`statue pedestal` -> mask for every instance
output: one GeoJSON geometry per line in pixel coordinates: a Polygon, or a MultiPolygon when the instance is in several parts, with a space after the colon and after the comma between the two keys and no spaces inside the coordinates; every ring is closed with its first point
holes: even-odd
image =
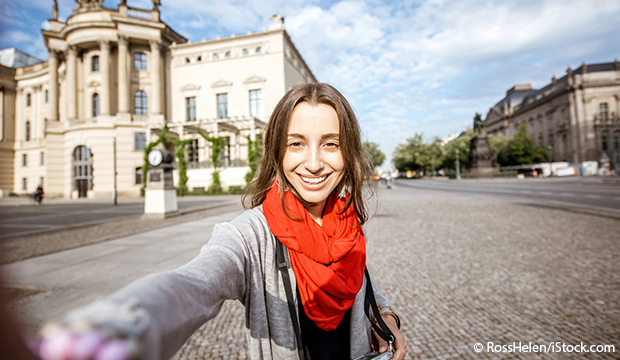
{"type": "Polygon", "coordinates": [[[488,138],[483,135],[478,135],[473,138],[470,143],[470,151],[469,155],[471,159],[471,166],[470,171],[473,173],[483,174],[490,173],[497,171],[494,165],[493,152],[489,145],[488,138]]]}
{"type": "Polygon", "coordinates": [[[179,215],[176,194],[176,190],[173,183],[172,170],[173,166],[165,163],[160,166],[156,167],[149,166],[147,184],[145,191],[145,205],[144,218],[166,218],[179,215]]]}

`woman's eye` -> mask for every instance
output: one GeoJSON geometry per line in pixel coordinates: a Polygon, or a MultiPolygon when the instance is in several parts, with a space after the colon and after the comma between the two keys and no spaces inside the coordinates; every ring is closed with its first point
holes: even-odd
{"type": "Polygon", "coordinates": [[[299,142],[292,142],[287,145],[290,147],[300,147],[301,145],[301,143],[299,142]]]}
{"type": "Polygon", "coordinates": [[[331,148],[338,148],[339,146],[339,144],[334,142],[329,142],[325,144],[326,147],[331,148]]]}

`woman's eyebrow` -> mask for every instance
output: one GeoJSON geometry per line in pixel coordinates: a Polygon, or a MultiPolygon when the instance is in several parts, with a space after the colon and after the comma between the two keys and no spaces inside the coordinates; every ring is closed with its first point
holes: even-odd
{"type": "Polygon", "coordinates": [[[327,134],[324,134],[321,138],[322,140],[331,139],[339,140],[339,134],[337,133],[331,133],[327,134]]]}
{"type": "Polygon", "coordinates": [[[293,133],[289,133],[288,136],[290,138],[298,138],[305,139],[305,136],[302,134],[293,133]]]}

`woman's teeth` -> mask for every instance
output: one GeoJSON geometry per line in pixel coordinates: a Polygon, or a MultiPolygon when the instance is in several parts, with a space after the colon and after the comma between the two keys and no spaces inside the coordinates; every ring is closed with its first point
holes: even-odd
{"type": "Polygon", "coordinates": [[[323,182],[328,176],[326,175],[321,177],[315,178],[309,178],[302,176],[300,176],[303,181],[310,184],[317,184],[323,182]]]}

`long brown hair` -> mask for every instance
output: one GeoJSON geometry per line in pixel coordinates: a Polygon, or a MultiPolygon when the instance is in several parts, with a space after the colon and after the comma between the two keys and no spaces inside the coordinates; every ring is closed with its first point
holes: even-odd
{"type": "MultiPolygon", "coordinates": [[[[287,186],[303,205],[309,205],[288,181],[284,175],[283,164],[287,141],[291,114],[297,105],[304,102],[310,105],[326,104],[336,111],[339,121],[339,143],[345,166],[344,176],[335,191],[339,191],[344,187],[350,194],[343,212],[352,205],[362,226],[368,219],[368,212],[366,208],[363,195],[365,182],[364,177],[369,174],[371,167],[370,162],[363,149],[359,124],[350,105],[343,95],[332,86],[322,83],[309,83],[299,85],[288,91],[276,106],[265,129],[262,155],[258,167],[258,171],[243,199],[244,205],[248,207],[254,207],[262,204],[275,179],[279,179],[281,186],[287,186]]],[[[285,212],[284,201],[284,190],[281,194],[282,205],[285,212]]]]}

